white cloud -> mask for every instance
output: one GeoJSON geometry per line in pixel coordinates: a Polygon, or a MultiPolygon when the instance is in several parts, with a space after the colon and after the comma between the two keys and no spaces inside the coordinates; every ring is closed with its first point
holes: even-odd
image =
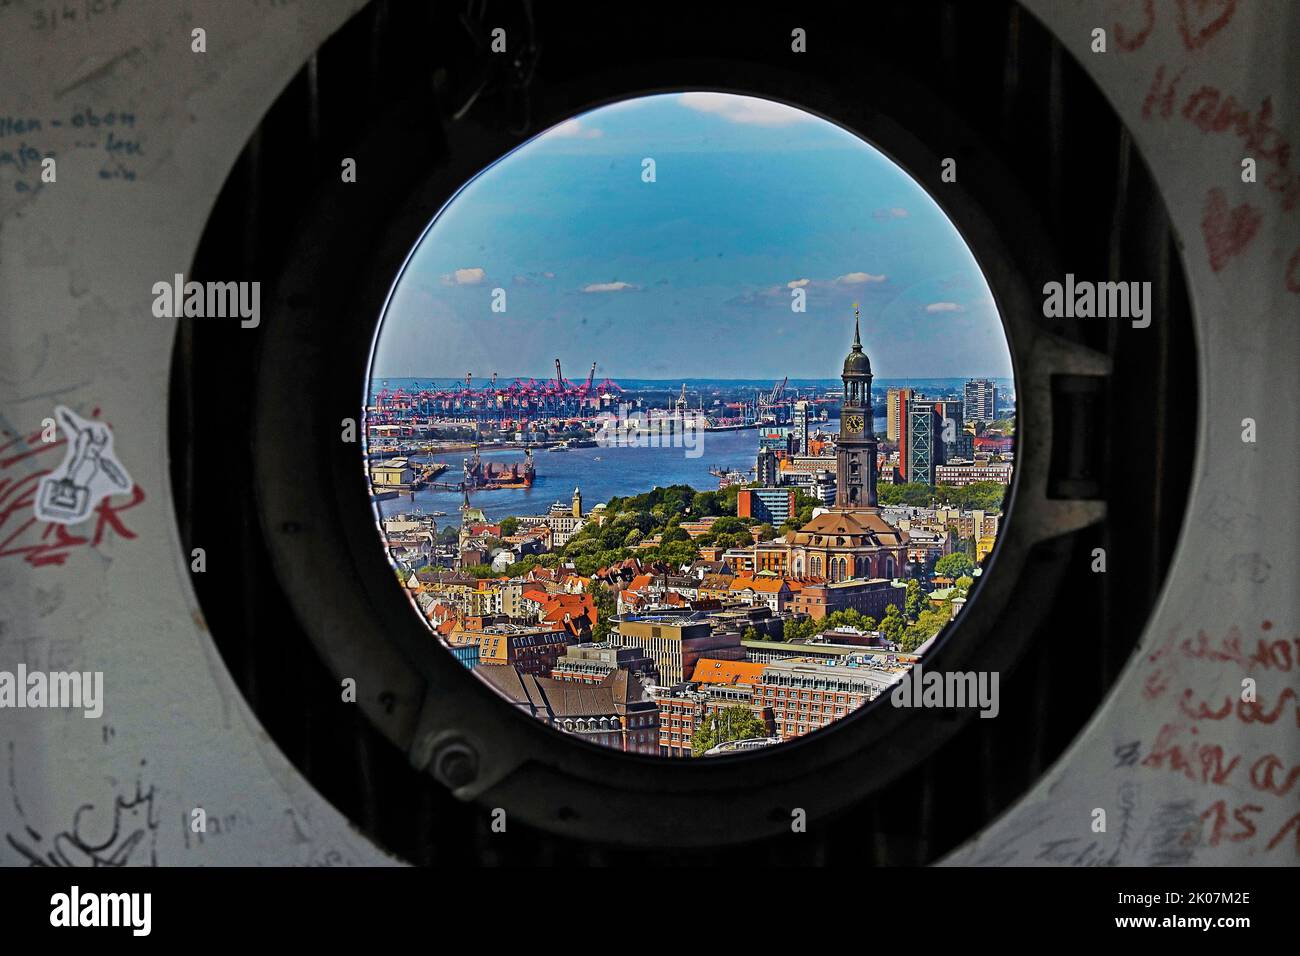
{"type": "Polygon", "coordinates": [[[515,275],[512,280],[516,285],[523,286],[537,286],[542,284],[546,280],[554,279],[554,272],[528,272],[530,273],[515,275]]]}
{"type": "Polygon", "coordinates": [[[725,93],[696,91],[681,94],[678,100],[683,106],[701,112],[712,113],[732,122],[765,126],[784,126],[804,121],[809,118],[809,114],[791,107],[768,100],[725,93]]]}
{"type": "Polygon", "coordinates": [[[886,208],[878,209],[873,212],[873,217],[877,219],[893,219],[906,218],[911,215],[907,209],[900,207],[886,208]]]}
{"type": "Polygon", "coordinates": [[[614,281],[616,282],[590,284],[583,288],[582,292],[591,293],[629,291],[636,290],[638,287],[632,284],[621,281],[614,281]]]}
{"type": "Polygon", "coordinates": [[[473,285],[481,283],[485,277],[485,271],[482,267],[456,269],[453,273],[441,276],[443,283],[449,285],[473,285]]]}
{"type": "Polygon", "coordinates": [[[790,289],[805,287],[810,284],[811,280],[807,278],[800,278],[802,279],[793,280],[787,283],[786,287],[790,289]]]}
{"type": "Polygon", "coordinates": [[[928,304],[924,309],[928,313],[959,312],[964,312],[965,308],[957,303],[951,302],[937,302],[928,304]]]}
{"type": "Polygon", "coordinates": [[[875,275],[864,272],[853,272],[840,276],[835,281],[841,284],[857,284],[883,282],[886,278],[885,274],[875,275]]]}
{"type": "Polygon", "coordinates": [[[593,127],[587,127],[579,119],[571,119],[549,130],[545,135],[560,138],[594,139],[603,137],[603,130],[593,127]]]}

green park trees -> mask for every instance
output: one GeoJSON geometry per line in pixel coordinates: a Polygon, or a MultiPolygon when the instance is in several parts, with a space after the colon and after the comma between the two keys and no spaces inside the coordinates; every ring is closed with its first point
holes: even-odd
{"type": "Polygon", "coordinates": [[[731,706],[706,715],[692,736],[692,752],[694,756],[700,756],[713,747],[724,742],[767,736],[768,731],[765,723],[748,707],[740,706],[731,706]]]}

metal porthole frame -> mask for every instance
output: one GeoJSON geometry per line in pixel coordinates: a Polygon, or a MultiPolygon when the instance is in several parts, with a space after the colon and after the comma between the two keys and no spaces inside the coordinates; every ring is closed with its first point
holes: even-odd
{"type": "MultiPolygon", "coordinates": [[[[695,846],[739,842],[789,830],[791,810],[801,807],[811,820],[844,808],[917,766],[973,715],[892,708],[886,697],[822,731],[767,751],[700,762],[625,755],[561,734],[510,707],[438,645],[400,592],[381,546],[368,500],[360,445],[339,440],[343,419],[358,420],[373,331],[392,277],[429,221],[462,184],[518,143],[507,135],[460,124],[447,131],[449,161],[422,174],[401,170],[386,187],[389,204],[373,211],[359,207],[374,198],[331,194],[302,226],[266,309],[250,444],[257,484],[250,492],[281,587],[319,652],[336,676],[357,679],[359,704],[382,734],[463,799],[502,809],[535,826],[589,841],[654,846],[695,846]],[[357,220],[369,225],[346,236],[337,227],[357,220]]],[[[1015,600],[1025,587],[1049,587],[1066,573],[1065,551],[1043,545],[1105,519],[1105,504],[1097,498],[1056,498],[1049,486],[1055,445],[1052,382],[1062,377],[1108,375],[1107,357],[1048,330],[1022,265],[1026,246],[1049,251],[1051,242],[1029,240],[1014,253],[978,200],[959,183],[940,182],[941,154],[890,116],[942,116],[945,108],[920,91],[887,114],[804,77],[740,63],[652,63],[549,90],[539,130],[605,103],[656,92],[709,89],[767,97],[813,112],[854,132],[897,162],[931,194],[963,235],[993,290],[1011,349],[1018,399],[1016,471],[999,540],[971,601],[925,663],[937,670],[997,670],[1009,678],[1047,610],[1040,603],[1015,600]]],[[[1008,210],[1001,217],[1034,236],[1042,231],[1008,175],[972,133],[961,145],[965,175],[996,179],[1008,210]]],[[[392,147],[379,132],[370,147],[374,159],[392,147]]],[[[946,130],[961,125],[945,115],[946,130]]]]}

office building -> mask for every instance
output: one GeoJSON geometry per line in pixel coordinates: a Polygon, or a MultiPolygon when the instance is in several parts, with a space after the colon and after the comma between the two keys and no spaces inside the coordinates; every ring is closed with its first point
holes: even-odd
{"type": "Polygon", "coordinates": [[[756,475],[758,484],[765,488],[777,487],[779,480],[778,459],[775,452],[770,448],[762,448],[758,451],[756,466],[756,475]]]}
{"type": "Polygon", "coordinates": [[[737,499],[737,515],[741,518],[751,517],[778,527],[792,516],[795,512],[796,491],[792,488],[758,488],[740,490],[737,499]]]}
{"type": "Polygon", "coordinates": [[[777,734],[783,739],[791,739],[821,728],[848,715],[884,692],[889,685],[891,675],[866,668],[852,668],[842,665],[829,666],[824,662],[804,658],[766,664],[761,680],[753,687],[753,706],[771,709],[777,734]]]}
{"type": "Polygon", "coordinates": [[[809,454],[810,420],[812,414],[811,403],[805,400],[799,400],[794,403],[792,419],[796,447],[794,447],[794,454],[809,454]]]}
{"type": "Polygon", "coordinates": [[[886,439],[891,442],[899,442],[906,426],[901,423],[906,411],[906,404],[912,395],[913,390],[909,388],[889,388],[886,393],[887,425],[886,439]]]}
{"type": "Polygon", "coordinates": [[[991,379],[973,379],[966,382],[964,392],[964,417],[967,422],[987,422],[996,420],[997,388],[991,379]]]}
{"type": "Polygon", "coordinates": [[[723,633],[715,634],[707,621],[672,615],[651,615],[642,617],[625,616],[616,622],[616,628],[609,638],[609,643],[625,647],[639,647],[655,662],[661,685],[670,686],[680,683],[690,674],[701,657],[735,660],[744,659],[744,650],[736,636],[723,633]]]}
{"type": "Polygon", "coordinates": [[[966,434],[964,426],[964,401],[956,399],[937,400],[935,404],[941,418],[940,436],[943,447],[945,461],[962,456],[962,449],[968,442],[973,441],[973,437],[966,434]],[[963,437],[968,441],[963,442],[963,437]]]}
{"type": "Polygon", "coordinates": [[[942,418],[935,402],[917,402],[909,404],[907,419],[907,481],[932,485],[936,482],[934,468],[945,460],[942,439],[942,418]]]}
{"type": "Polygon", "coordinates": [[[961,464],[954,463],[935,466],[935,483],[961,487],[977,482],[995,482],[1006,485],[1010,483],[1013,467],[1011,463],[967,463],[961,464]]]}

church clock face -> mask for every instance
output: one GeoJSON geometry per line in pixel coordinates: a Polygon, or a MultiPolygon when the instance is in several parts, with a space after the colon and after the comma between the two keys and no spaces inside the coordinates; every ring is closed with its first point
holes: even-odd
{"type": "Polygon", "coordinates": [[[859,432],[863,429],[864,422],[862,416],[852,415],[845,419],[845,424],[848,430],[852,432],[859,432]]]}

